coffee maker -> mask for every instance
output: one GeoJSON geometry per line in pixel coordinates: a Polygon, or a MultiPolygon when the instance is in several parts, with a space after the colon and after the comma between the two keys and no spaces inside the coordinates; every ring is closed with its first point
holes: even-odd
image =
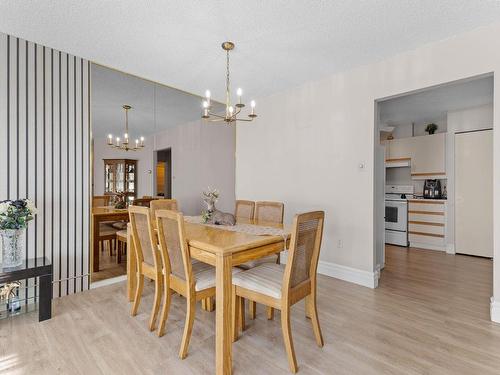
{"type": "Polygon", "coordinates": [[[426,179],[424,183],[423,198],[428,199],[440,199],[441,197],[441,184],[439,180],[435,179],[426,179]]]}

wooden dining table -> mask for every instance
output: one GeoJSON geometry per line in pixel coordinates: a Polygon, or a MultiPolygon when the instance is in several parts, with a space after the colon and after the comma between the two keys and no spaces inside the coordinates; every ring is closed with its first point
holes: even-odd
{"type": "MultiPolygon", "coordinates": [[[[216,375],[228,375],[232,373],[232,315],[232,267],[259,258],[282,251],[285,246],[284,242],[289,240],[289,235],[257,235],[226,230],[200,224],[195,224],[186,222],[185,226],[187,239],[190,251],[191,257],[215,267],[216,277],[216,375]]],[[[127,258],[127,292],[129,301],[133,301],[136,284],[136,262],[131,234],[131,230],[128,231],[127,241],[128,245],[127,258]]],[[[284,233],[289,233],[288,227],[284,228],[282,224],[278,224],[252,220],[238,220],[238,223],[243,223],[285,229],[284,233]]]]}
{"type": "Polygon", "coordinates": [[[100,255],[99,246],[99,237],[100,223],[104,222],[121,221],[129,221],[129,216],[128,209],[117,209],[111,206],[103,206],[99,207],[92,207],[92,226],[91,230],[92,236],[92,272],[99,272],[99,259],[100,255]]]}

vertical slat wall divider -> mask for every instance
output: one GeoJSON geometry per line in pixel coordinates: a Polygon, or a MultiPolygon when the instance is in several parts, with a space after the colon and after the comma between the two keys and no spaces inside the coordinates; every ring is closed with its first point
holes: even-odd
{"type": "MultiPolygon", "coordinates": [[[[38,209],[36,219],[29,223],[25,236],[25,256],[29,258],[46,257],[54,266],[54,297],[80,292],[89,288],[89,205],[90,151],[90,63],[86,60],[5,34],[0,33],[0,200],[26,198],[33,199],[38,209]]],[[[19,295],[25,301],[37,300],[38,291],[32,288],[37,280],[27,280],[28,293],[19,295]]]]}

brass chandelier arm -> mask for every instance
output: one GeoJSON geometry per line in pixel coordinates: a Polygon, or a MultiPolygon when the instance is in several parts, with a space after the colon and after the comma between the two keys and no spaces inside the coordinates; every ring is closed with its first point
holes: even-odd
{"type": "Polygon", "coordinates": [[[210,112],[208,112],[208,115],[211,116],[223,119],[225,119],[225,116],[223,116],[210,112]]]}

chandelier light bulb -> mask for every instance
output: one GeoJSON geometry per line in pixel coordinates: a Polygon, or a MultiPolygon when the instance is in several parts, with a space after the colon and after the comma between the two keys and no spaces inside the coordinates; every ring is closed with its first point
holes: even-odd
{"type": "Polygon", "coordinates": [[[203,102],[203,108],[206,108],[204,109],[208,108],[208,103],[205,99],[203,102]]]}
{"type": "Polygon", "coordinates": [[[237,96],[240,97],[242,96],[242,90],[243,89],[239,88],[237,90],[237,96]]]}
{"type": "Polygon", "coordinates": [[[142,143],[145,139],[142,135],[140,138],[140,139],[142,143]]]}
{"type": "Polygon", "coordinates": [[[112,145],[113,138],[112,134],[109,134],[108,137],[107,143],[108,145],[112,145]]]}
{"type": "Polygon", "coordinates": [[[232,115],[234,111],[234,108],[231,106],[229,106],[228,110],[230,115],[232,115]]]}
{"type": "Polygon", "coordinates": [[[205,95],[205,97],[209,100],[211,96],[211,92],[208,90],[206,90],[205,95]]]}
{"type": "Polygon", "coordinates": [[[252,109],[254,109],[256,105],[256,103],[253,99],[250,104],[252,109]]]}

